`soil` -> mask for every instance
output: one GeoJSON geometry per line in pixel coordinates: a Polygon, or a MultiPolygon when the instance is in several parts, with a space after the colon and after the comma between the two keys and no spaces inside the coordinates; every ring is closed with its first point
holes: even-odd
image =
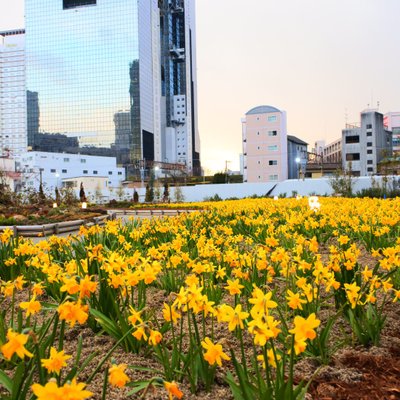
{"type": "MultiPolygon", "coordinates": [[[[391,400],[400,399],[400,308],[398,303],[388,305],[387,313],[388,317],[386,327],[382,334],[381,347],[346,347],[341,349],[334,354],[329,365],[321,366],[315,359],[305,358],[296,364],[295,378],[297,382],[312,379],[307,396],[307,400],[391,400]]],[[[96,335],[88,328],[77,327],[66,332],[65,341],[65,350],[67,354],[73,354],[80,334],[83,338],[82,361],[94,352],[99,353],[80,375],[80,380],[85,381],[115,342],[109,337],[96,335]]],[[[155,376],[162,376],[162,372],[156,372],[160,368],[160,364],[151,357],[143,353],[135,354],[128,354],[118,347],[113,354],[112,361],[118,363],[125,363],[131,366],[150,368],[156,371],[129,370],[128,374],[133,381],[150,379],[155,376]]],[[[192,400],[198,399],[230,400],[234,398],[224,379],[224,369],[230,367],[228,363],[221,369],[217,370],[217,376],[216,383],[208,394],[202,390],[195,394],[191,394],[189,384],[185,381],[179,384],[180,389],[184,394],[184,398],[192,400]]],[[[103,384],[104,370],[110,366],[109,360],[99,372],[88,387],[94,393],[93,400],[101,400],[101,388],[103,384]]],[[[141,395],[127,396],[131,389],[127,387],[122,389],[109,387],[106,398],[110,400],[138,399],[141,395]]],[[[161,387],[155,387],[147,392],[145,399],[149,400],[162,399],[166,398],[165,390],[161,387]]],[[[162,292],[154,290],[149,297],[153,299],[151,307],[156,306],[160,309],[165,298],[162,292]]],[[[215,332],[219,341],[224,340],[224,334],[223,330],[215,332]]]]}

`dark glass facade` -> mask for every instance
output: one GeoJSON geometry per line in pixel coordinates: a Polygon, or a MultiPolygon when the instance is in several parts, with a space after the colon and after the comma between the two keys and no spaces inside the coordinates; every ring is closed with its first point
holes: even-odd
{"type": "Polygon", "coordinates": [[[58,151],[64,146],[64,151],[98,154],[116,155],[120,152],[119,161],[125,162],[132,158],[141,159],[141,129],[140,125],[138,1],[113,0],[26,0],[26,69],[27,89],[28,145],[37,150],[58,151]],[[130,124],[125,123],[123,130],[123,137],[118,143],[115,116],[122,110],[130,110],[130,124]]]}

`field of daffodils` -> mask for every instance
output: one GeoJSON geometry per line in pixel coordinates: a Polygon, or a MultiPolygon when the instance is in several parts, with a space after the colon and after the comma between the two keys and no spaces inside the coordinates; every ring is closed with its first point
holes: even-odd
{"type": "Polygon", "coordinates": [[[123,225],[120,220],[108,221],[105,227],[81,228],[79,234],[65,238],[55,236],[34,244],[31,240],[13,237],[11,229],[0,233],[0,399],[74,400],[93,399],[282,399],[360,399],[399,398],[400,350],[400,200],[321,198],[292,199],[262,199],[201,203],[202,210],[173,217],[133,220],[123,225]]]}

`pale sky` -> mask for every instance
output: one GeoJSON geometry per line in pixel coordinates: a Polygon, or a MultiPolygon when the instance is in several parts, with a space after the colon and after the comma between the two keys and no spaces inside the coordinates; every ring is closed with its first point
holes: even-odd
{"type": "MultiPolygon", "coordinates": [[[[357,122],[361,111],[369,106],[376,108],[379,101],[379,112],[400,111],[400,35],[399,30],[400,0],[197,0],[197,57],[199,106],[198,110],[202,163],[206,170],[224,170],[226,160],[230,168],[238,170],[241,147],[241,119],[248,110],[259,105],[271,105],[287,112],[288,132],[308,142],[311,148],[315,140],[324,139],[328,142],[339,138],[347,116],[347,122],[357,122]]],[[[0,30],[23,27],[23,0],[0,0],[0,30]]]]}

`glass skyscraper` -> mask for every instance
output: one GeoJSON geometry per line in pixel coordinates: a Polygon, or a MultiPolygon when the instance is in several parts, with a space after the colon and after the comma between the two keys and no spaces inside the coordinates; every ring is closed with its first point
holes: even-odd
{"type": "MultiPolygon", "coordinates": [[[[166,58],[174,59],[176,50],[170,40],[178,32],[166,27],[180,12],[183,37],[190,36],[189,20],[194,18],[194,3],[176,0],[26,0],[26,61],[28,145],[37,150],[76,153],[117,156],[118,163],[133,169],[144,163],[151,166],[153,161],[173,163],[182,162],[192,171],[198,163],[198,146],[195,81],[191,74],[195,67],[195,59],[184,53],[178,69],[172,71],[166,58]],[[187,121],[172,122],[174,96],[179,94],[184,100],[187,121]],[[185,138],[188,143],[184,151],[178,151],[178,127],[189,127],[179,130],[179,144],[185,138]],[[177,81],[184,85],[176,88],[176,74],[186,78],[177,81]],[[170,146],[175,141],[175,150],[170,146]]],[[[190,43],[184,40],[179,43],[181,49],[190,48],[190,43]]]]}
{"type": "Polygon", "coordinates": [[[20,156],[26,149],[27,144],[26,129],[26,120],[25,105],[26,101],[25,72],[24,29],[0,32],[0,156],[12,157],[12,158],[20,156]]]}

